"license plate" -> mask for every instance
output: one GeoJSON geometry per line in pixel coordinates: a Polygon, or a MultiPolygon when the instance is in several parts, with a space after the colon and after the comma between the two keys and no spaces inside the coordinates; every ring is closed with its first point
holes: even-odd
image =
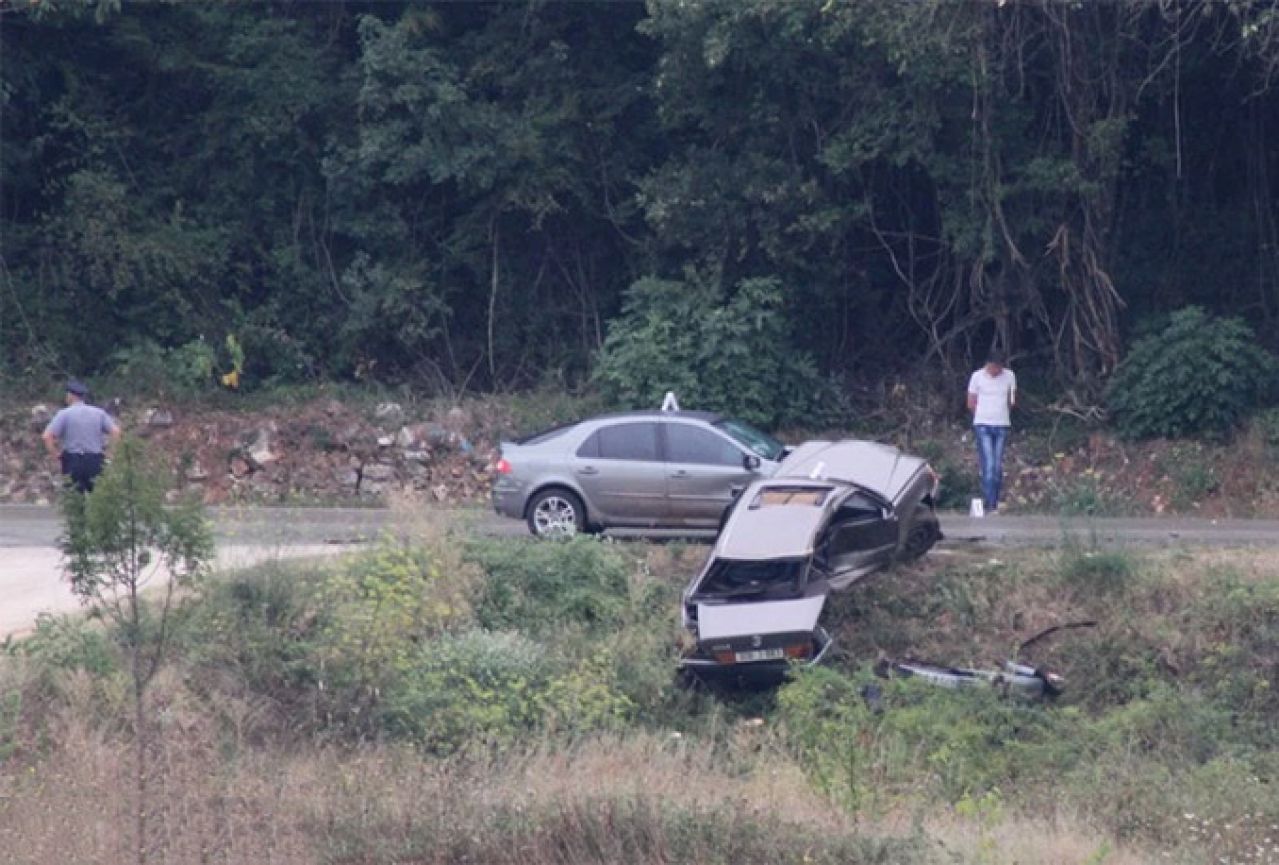
{"type": "Polygon", "coordinates": [[[735,653],[735,659],[737,663],[745,663],[770,660],[778,660],[784,658],[785,654],[783,648],[772,648],[770,649],[765,649],[746,651],[740,651],[735,653]]]}

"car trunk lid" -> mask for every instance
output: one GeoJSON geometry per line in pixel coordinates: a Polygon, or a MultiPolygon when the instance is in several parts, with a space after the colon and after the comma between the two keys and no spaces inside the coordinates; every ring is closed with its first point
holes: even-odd
{"type": "Polygon", "coordinates": [[[757,660],[773,660],[789,657],[798,659],[809,657],[813,650],[814,633],[826,599],[823,595],[774,601],[735,603],[702,602],[697,604],[697,629],[699,650],[728,664],[757,660]]]}

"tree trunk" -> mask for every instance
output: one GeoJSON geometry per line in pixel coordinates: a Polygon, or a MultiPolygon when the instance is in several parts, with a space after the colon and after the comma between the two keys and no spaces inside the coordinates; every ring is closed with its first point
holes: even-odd
{"type": "Polygon", "coordinates": [[[140,650],[135,645],[132,660],[132,669],[134,692],[135,728],[135,774],[137,854],[136,859],[138,865],[146,865],[148,859],[147,836],[148,821],[147,808],[147,753],[149,738],[146,727],[145,696],[146,685],[140,650]]]}

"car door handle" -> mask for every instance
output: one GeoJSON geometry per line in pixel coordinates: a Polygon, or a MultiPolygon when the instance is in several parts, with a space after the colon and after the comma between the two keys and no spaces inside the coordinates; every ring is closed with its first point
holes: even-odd
{"type": "Polygon", "coordinates": [[[689,477],[689,472],[681,469],[673,471],[671,475],[672,478],[685,478],[689,477]]]}
{"type": "Polygon", "coordinates": [[[585,466],[578,469],[576,473],[583,475],[595,475],[599,473],[599,470],[593,466],[585,466]]]}

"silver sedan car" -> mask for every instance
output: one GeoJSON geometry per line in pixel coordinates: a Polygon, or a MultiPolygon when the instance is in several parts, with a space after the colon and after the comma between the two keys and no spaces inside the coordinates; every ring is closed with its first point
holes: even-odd
{"type": "Polygon", "coordinates": [[[644,411],[602,416],[555,428],[512,442],[502,442],[491,499],[497,513],[526,520],[532,534],[561,536],[616,527],[665,528],[718,528],[737,495],[755,480],[772,475],[787,450],[779,441],[743,422],[712,413],[683,411],[644,411]]]}

